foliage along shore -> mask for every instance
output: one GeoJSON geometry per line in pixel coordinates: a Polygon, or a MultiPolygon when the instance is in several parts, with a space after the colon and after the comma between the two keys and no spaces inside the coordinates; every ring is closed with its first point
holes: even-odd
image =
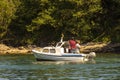
{"type": "Polygon", "coordinates": [[[78,39],[85,43],[86,42],[94,41],[95,42],[112,42],[119,43],[120,41],[120,0],[0,0],[0,43],[18,46],[23,45],[27,45],[34,44],[39,46],[44,42],[49,43],[58,41],[60,39],[62,32],[63,34],[66,39],[72,36],[73,36],[78,39]]]}
{"type": "MultiPolygon", "coordinates": [[[[116,52],[120,52],[120,43],[113,43],[115,44],[109,43],[89,43],[81,45],[81,47],[80,51],[83,53],[88,53],[94,51],[92,52],[101,53],[116,52]]],[[[4,44],[0,44],[0,54],[30,54],[33,52],[31,51],[33,48],[38,49],[42,49],[39,47],[30,46],[24,47],[26,46],[14,47],[8,46],[4,44]]]]}

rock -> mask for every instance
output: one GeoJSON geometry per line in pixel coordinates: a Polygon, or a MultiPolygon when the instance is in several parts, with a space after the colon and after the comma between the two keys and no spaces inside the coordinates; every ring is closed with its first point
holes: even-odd
{"type": "Polygon", "coordinates": [[[81,45],[81,47],[80,51],[83,52],[92,52],[101,51],[102,47],[106,46],[108,44],[102,43],[86,43],[88,44],[81,45]]]}
{"type": "Polygon", "coordinates": [[[7,46],[3,44],[0,44],[0,51],[8,50],[11,49],[7,46]]]}
{"type": "Polygon", "coordinates": [[[0,44],[0,54],[27,54],[31,52],[31,49],[27,48],[29,49],[27,49],[22,46],[23,47],[18,47],[16,48],[7,46],[3,44],[0,44]]]}

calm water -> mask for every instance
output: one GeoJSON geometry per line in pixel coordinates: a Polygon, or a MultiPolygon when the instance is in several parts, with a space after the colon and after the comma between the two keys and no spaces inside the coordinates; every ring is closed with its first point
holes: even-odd
{"type": "Polygon", "coordinates": [[[37,62],[32,54],[28,55],[0,55],[0,80],[118,80],[118,79],[120,80],[120,54],[97,54],[97,57],[95,58],[95,62],[82,63],[74,62],[37,62]]]}

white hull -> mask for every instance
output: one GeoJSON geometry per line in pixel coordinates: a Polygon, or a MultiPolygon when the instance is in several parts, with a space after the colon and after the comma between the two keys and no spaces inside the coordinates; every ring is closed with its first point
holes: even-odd
{"type": "Polygon", "coordinates": [[[46,53],[42,53],[34,50],[33,52],[36,59],[36,60],[41,61],[84,61],[88,59],[85,57],[85,54],[78,54],[68,53],[60,54],[56,54],[52,53],[54,54],[50,53],[51,54],[46,53]]]}

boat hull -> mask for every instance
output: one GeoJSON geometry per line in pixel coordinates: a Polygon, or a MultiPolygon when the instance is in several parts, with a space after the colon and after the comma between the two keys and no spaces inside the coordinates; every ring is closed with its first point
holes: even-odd
{"type": "Polygon", "coordinates": [[[69,53],[59,54],[55,54],[49,53],[51,54],[37,52],[33,52],[34,55],[37,61],[84,61],[85,59],[85,54],[77,54],[69,53]]]}

